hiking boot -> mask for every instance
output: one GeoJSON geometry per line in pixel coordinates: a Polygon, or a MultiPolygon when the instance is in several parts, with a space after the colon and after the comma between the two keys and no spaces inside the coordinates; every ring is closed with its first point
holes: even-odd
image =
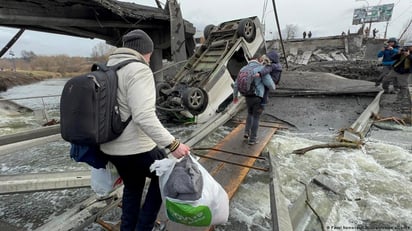
{"type": "Polygon", "coordinates": [[[248,145],[252,145],[260,143],[256,140],[249,140],[248,143],[248,145]]]}

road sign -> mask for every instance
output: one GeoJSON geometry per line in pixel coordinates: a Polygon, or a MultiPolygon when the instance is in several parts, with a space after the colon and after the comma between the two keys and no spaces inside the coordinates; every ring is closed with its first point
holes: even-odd
{"type": "Polygon", "coordinates": [[[354,10],[353,20],[352,24],[355,25],[366,23],[375,22],[382,22],[389,21],[391,18],[394,6],[393,2],[392,4],[388,4],[373,6],[361,8],[358,8],[354,10]]]}

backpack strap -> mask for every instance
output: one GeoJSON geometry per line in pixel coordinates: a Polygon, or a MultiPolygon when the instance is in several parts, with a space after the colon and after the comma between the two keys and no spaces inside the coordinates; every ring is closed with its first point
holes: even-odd
{"type": "Polygon", "coordinates": [[[128,59],[130,60],[126,60],[119,63],[115,65],[111,66],[104,65],[108,68],[116,71],[117,71],[123,67],[133,62],[139,62],[145,64],[143,61],[136,59],[128,59]]]}
{"type": "Polygon", "coordinates": [[[123,67],[129,64],[129,63],[136,62],[144,63],[143,61],[136,59],[130,59],[121,62],[115,65],[111,66],[107,66],[107,63],[94,63],[91,68],[91,71],[101,70],[103,71],[107,71],[111,69],[112,70],[117,71],[123,67]]]}
{"type": "MultiPolygon", "coordinates": [[[[115,65],[111,66],[104,65],[100,64],[97,64],[98,68],[102,68],[102,70],[107,71],[110,69],[116,72],[123,67],[133,62],[139,62],[145,64],[143,61],[136,59],[130,59],[121,62],[115,65]]],[[[132,118],[131,114],[125,122],[123,122],[123,126],[124,128],[127,127],[127,126],[132,119],[132,118]]],[[[117,75],[116,73],[116,77],[117,79],[117,75]]]]}

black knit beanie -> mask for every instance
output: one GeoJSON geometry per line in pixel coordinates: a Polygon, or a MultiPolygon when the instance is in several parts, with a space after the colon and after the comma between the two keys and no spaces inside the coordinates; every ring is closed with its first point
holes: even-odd
{"type": "Polygon", "coordinates": [[[122,40],[123,42],[123,47],[125,47],[133,49],[143,55],[153,52],[154,47],[153,42],[149,36],[143,31],[139,29],[138,29],[131,31],[123,36],[122,40]]]}

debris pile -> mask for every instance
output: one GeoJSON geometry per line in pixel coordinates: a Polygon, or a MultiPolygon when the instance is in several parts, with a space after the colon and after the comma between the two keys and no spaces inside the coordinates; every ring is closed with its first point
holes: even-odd
{"type": "Polygon", "coordinates": [[[332,61],[316,62],[312,62],[307,65],[295,65],[290,67],[289,70],[299,71],[320,72],[332,73],[349,79],[353,79],[371,81],[376,81],[381,71],[377,61],[359,60],[354,61],[332,61]]]}
{"type": "Polygon", "coordinates": [[[330,50],[321,49],[317,49],[313,51],[309,50],[305,51],[299,51],[296,49],[291,48],[290,53],[287,58],[288,59],[288,63],[300,65],[306,65],[309,63],[315,62],[330,61],[348,61],[349,59],[344,53],[343,51],[334,49],[330,50]]]}

